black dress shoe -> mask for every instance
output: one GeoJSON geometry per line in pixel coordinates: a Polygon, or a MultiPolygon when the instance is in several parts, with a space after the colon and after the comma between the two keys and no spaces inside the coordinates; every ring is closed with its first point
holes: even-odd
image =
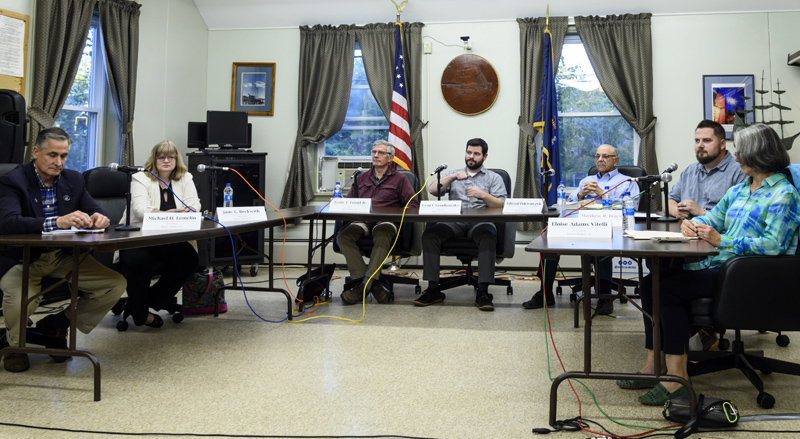
{"type": "Polygon", "coordinates": [[[370,288],[370,292],[378,303],[382,304],[386,303],[390,301],[390,292],[382,285],[380,281],[376,279],[375,281],[374,279],[370,288]]]}
{"type": "MultiPolygon", "coordinates": [[[[544,295],[541,289],[539,292],[535,293],[529,301],[523,302],[522,306],[526,309],[540,309],[544,307],[544,301],[543,297],[544,295]]],[[[550,307],[555,305],[555,299],[552,293],[547,293],[547,306],[550,307]]]]}
{"type": "Polygon", "coordinates": [[[49,315],[38,321],[35,325],[36,330],[46,335],[62,339],[66,339],[69,327],[69,321],[64,311],[58,313],[49,315]]]}
{"type": "Polygon", "coordinates": [[[611,314],[614,310],[613,300],[605,299],[600,299],[597,304],[596,313],[598,315],[607,315],[611,314]]]}

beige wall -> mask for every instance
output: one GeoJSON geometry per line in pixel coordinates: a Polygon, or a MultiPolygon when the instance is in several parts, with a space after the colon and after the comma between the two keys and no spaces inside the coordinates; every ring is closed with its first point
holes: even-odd
{"type": "Polygon", "coordinates": [[[205,121],[206,103],[206,82],[208,74],[208,31],[192,0],[141,0],[139,63],[137,83],[136,108],[134,115],[134,157],[137,164],[143,164],[153,146],[162,139],[170,139],[186,151],[187,121],[205,121]]]}

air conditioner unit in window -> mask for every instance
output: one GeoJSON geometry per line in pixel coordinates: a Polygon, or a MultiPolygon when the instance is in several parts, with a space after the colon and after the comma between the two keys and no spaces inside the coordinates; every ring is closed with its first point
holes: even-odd
{"type": "Polygon", "coordinates": [[[371,169],[371,162],[370,158],[362,157],[324,157],[320,157],[318,165],[318,183],[317,194],[332,194],[336,181],[340,182],[343,186],[343,192],[346,193],[352,184],[351,178],[353,173],[360,167],[365,171],[371,169]]]}

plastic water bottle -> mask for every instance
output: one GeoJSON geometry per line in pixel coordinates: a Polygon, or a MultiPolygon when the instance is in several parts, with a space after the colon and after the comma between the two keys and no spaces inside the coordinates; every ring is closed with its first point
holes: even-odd
{"type": "Polygon", "coordinates": [[[336,182],[333,194],[333,198],[342,198],[342,190],[340,182],[336,182]]]}
{"type": "Polygon", "coordinates": [[[560,217],[564,215],[565,211],[566,199],[566,188],[564,182],[560,180],[560,183],[557,188],[557,206],[558,212],[560,217]]]}
{"type": "Polygon", "coordinates": [[[635,228],[634,205],[634,201],[629,192],[625,191],[623,198],[623,231],[634,230],[635,228]]]}
{"type": "Polygon", "coordinates": [[[609,186],[605,186],[604,193],[602,197],[602,207],[605,209],[611,209],[613,203],[612,196],[609,186]]]}
{"type": "Polygon", "coordinates": [[[233,207],[233,190],[230,183],[227,183],[226,186],[223,191],[224,196],[224,200],[223,207],[233,207]]]}
{"type": "MultiPolygon", "coordinates": [[[[464,182],[465,191],[469,188],[474,186],[474,182],[472,181],[471,177],[468,176],[463,182],[464,182]]],[[[467,200],[470,205],[465,207],[471,207],[472,201],[473,203],[474,198],[469,196],[468,195],[467,200]]]]}

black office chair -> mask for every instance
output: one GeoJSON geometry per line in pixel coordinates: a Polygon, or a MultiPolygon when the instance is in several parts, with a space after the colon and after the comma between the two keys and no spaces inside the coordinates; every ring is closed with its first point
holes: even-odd
{"type": "MultiPolygon", "coordinates": [[[[442,291],[464,285],[470,285],[477,290],[478,286],[478,280],[473,271],[472,262],[478,257],[478,246],[470,237],[457,237],[444,242],[441,248],[441,256],[454,256],[466,266],[464,275],[461,275],[440,279],[439,284],[439,290],[442,291]]],[[[513,257],[515,251],[516,223],[496,223],[497,235],[496,255],[498,263],[504,259],[513,257]]],[[[507,193],[511,195],[511,180],[509,174],[503,169],[489,169],[500,175],[504,183],[507,193]]],[[[495,278],[495,285],[506,286],[506,291],[508,295],[514,294],[510,279],[495,278]]]]}
{"type": "Polygon", "coordinates": [[[800,254],[777,256],[739,256],[727,260],[720,269],[719,286],[713,299],[705,298],[689,302],[690,322],[693,326],[735,330],[735,336],[731,352],[717,351],[689,352],[689,376],[695,376],[735,368],[740,370],[759,391],[756,400],[759,406],[766,409],[773,407],[776,398],[764,391],[764,385],[756,370],[764,374],[775,372],[800,376],[800,364],[764,357],[763,351],[746,351],[741,336],[741,330],[774,331],[779,333],[777,341],[780,346],[788,345],[788,338],[780,331],[800,331],[800,296],[792,286],[800,284],[800,254]]]}
{"type": "MultiPolygon", "coordinates": [[[[403,224],[398,240],[390,255],[402,258],[421,255],[421,246],[422,224],[407,221],[403,224]]],[[[388,273],[381,275],[380,280],[382,284],[390,293],[390,301],[394,300],[394,284],[414,285],[416,294],[420,294],[421,290],[419,279],[388,273]]],[[[373,240],[372,235],[361,237],[356,243],[363,255],[368,257],[371,253],[373,246],[373,240]]],[[[419,191],[419,183],[413,172],[404,170],[397,170],[408,179],[415,191],[419,191]]],[[[347,290],[356,286],[362,279],[352,279],[346,275],[343,289],[347,290]]],[[[335,221],[334,235],[344,227],[343,221],[335,221]]],[[[342,253],[337,240],[333,240],[333,248],[336,253],[342,253]]]]}
{"type": "MultiPolygon", "coordinates": [[[[120,222],[126,207],[126,196],[129,186],[126,173],[111,170],[106,167],[98,167],[84,171],[83,176],[87,191],[97,203],[107,214],[112,226],[118,222],[124,223],[124,219],[120,222]]],[[[113,269],[113,252],[95,252],[94,257],[100,262],[108,267],[113,269]]]]}
{"type": "MultiPolygon", "coordinates": [[[[636,259],[639,272],[639,280],[626,279],[622,278],[612,278],[611,283],[611,289],[620,293],[620,303],[626,303],[625,287],[630,287],[634,288],[634,296],[639,296],[639,282],[643,277],[642,259],[636,259]]],[[[577,277],[557,281],[556,294],[561,295],[563,291],[561,288],[566,286],[571,287],[570,302],[577,302],[577,293],[582,292],[582,277],[577,277]]],[[[617,168],[621,174],[634,178],[646,176],[646,172],[640,166],[618,166],[617,168]]],[[[640,196],[640,200],[637,211],[644,211],[645,204],[640,196]]],[[[594,175],[598,173],[597,168],[593,166],[588,172],[588,175],[594,175]]],[[[598,279],[592,276],[591,281],[595,288],[598,288],[598,279]]],[[[645,182],[637,182],[641,193],[645,188],[645,182]]],[[[642,197],[647,195],[643,193],[642,197]]]]}

